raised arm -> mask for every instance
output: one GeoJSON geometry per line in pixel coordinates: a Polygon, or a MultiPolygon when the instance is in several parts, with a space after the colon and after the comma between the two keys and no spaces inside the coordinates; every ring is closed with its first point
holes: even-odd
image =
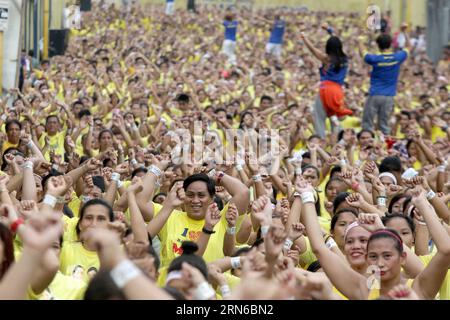
{"type": "Polygon", "coordinates": [[[304,42],[309,51],[319,60],[324,64],[328,62],[328,56],[324,53],[318,49],[314,47],[314,46],[304,32],[301,32],[300,37],[304,42]]]}
{"type": "Polygon", "coordinates": [[[368,291],[364,286],[366,285],[366,279],[355,271],[344,261],[337,255],[328,249],[325,244],[322,236],[322,232],[318,222],[314,202],[314,189],[304,181],[296,184],[297,192],[301,193],[302,203],[302,215],[305,225],[307,233],[309,239],[314,253],[318,259],[327,276],[340,292],[350,299],[364,300],[367,299],[368,291]]]}
{"type": "Polygon", "coordinates": [[[413,284],[413,288],[419,295],[423,299],[434,299],[439,290],[446,275],[450,264],[450,236],[440,222],[433,207],[430,204],[426,198],[425,192],[421,186],[416,186],[413,190],[413,197],[412,201],[423,217],[426,223],[432,238],[437,247],[438,251],[427,266],[425,268],[416,278],[413,284]]]}

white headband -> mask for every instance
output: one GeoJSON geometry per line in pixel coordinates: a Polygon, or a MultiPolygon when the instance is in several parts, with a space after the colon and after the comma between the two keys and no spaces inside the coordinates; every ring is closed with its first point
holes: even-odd
{"type": "Polygon", "coordinates": [[[347,227],[345,231],[344,237],[344,241],[346,239],[349,231],[354,228],[359,226],[359,223],[356,221],[353,222],[349,225],[347,227]]]}
{"type": "Polygon", "coordinates": [[[395,185],[397,185],[397,180],[396,178],[392,173],[388,172],[384,172],[380,174],[379,175],[380,180],[383,177],[388,177],[392,179],[395,185]]]}
{"type": "Polygon", "coordinates": [[[180,279],[182,278],[182,272],[180,271],[173,271],[169,272],[166,278],[166,286],[170,281],[180,279]]]}

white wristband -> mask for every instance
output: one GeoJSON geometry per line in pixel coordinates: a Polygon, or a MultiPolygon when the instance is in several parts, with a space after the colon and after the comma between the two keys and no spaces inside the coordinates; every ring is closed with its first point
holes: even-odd
{"type": "Polygon", "coordinates": [[[207,173],[209,174],[207,174],[210,179],[214,179],[216,174],[216,170],[214,169],[211,170],[207,173]]]}
{"type": "Polygon", "coordinates": [[[283,248],[287,251],[290,250],[293,244],[293,241],[290,239],[286,239],[284,243],[284,244],[283,248]]]}
{"type": "Polygon", "coordinates": [[[138,163],[136,159],[132,159],[130,162],[130,164],[134,166],[138,164],[138,163]]]}
{"type": "Polygon", "coordinates": [[[361,159],[360,161],[359,159],[355,161],[355,164],[358,168],[360,166],[362,162],[361,163],[361,159]]]}
{"type": "Polygon", "coordinates": [[[112,279],[119,289],[122,289],[128,282],[142,274],[142,271],[133,263],[129,260],[124,260],[115,267],[110,271],[110,275],[112,279]]]}
{"type": "Polygon", "coordinates": [[[239,256],[237,257],[231,257],[231,267],[232,269],[236,269],[241,267],[241,257],[239,256]]]}
{"type": "Polygon", "coordinates": [[[57,198],[51,195],[47,194],[44,196],[43,203],[48,205],[52,207],[53,208],[54,208],[57,202],[57,198]]]}
{"type": "Polygon", "coordinates": [[[148,172],[152,173],[158,177],[158,178],[162,175],[162,171],[157,167],[153,165],[152,165],[148,168],[148,172]]]}
{"type": "Polygon", "coordinates": [[[234,226],[232,227],[227,227],[226,233],[230,235],[235,235],[236,233],[236,227],[234,226]]]}
{"type": "Polygon", "coordinates": [[[426,226],[427,225],[426,222],[420,221],[416,219],[415,218],[414,222],[419,225],[426,226]]]}
{"type": "Polygon", "coordinates": [[[33,162],[29,161],[26,161],[26,162],[22,164],[22,168],[25,169],[33,169],[33,162]]]}
{"type": "Polygon", "coordinates": [[[27,147],[31,149],[34,145],[33,141],[31,139],[26,145],[27,147]]]}
{"type": "Polygon", "coordinates": [[[337,247],[337,245],[335,241],[332,237],[329,237],[325,244],[327,245],[325,246],[329,249],[334,248],[332,247],[337,247]]]}
{"type": "Polygon", "coordinates": [[[430,189],[427,194],[426,196],[428,200],[432,200],[436,195],[436,193],[432,190],[430,189]]]}
{"type": "Polygon", "coordinates": [[[214,291],[208,283],[209,282],[204,281],[198,286],[194,294],[194,298],[197,300],[208,300],[215,296],[215,292],[214,291]]]}
{"type": "Polygon", "coordinates": [[[228,284],[225,284],[220,287],[221,294],[223,298],[227,298],[227,297],[231,296],[231,290],[228,284]]]}
{"type": "Polygon", "coordinates": [[[267,234],[269,230],[270,226],[261,226],[261,233],[262,237],[265,237],[267,234]]]}
{"type": "Polygon", "coordinates": [[[347,163],[345,159],[341,159],[343,160],[340,160],[340,165],[342,166],[346,166],[347,163]]]}
{"type": "Polygon", "coordinates": [[[116,172],[113,172],[111,178],[111,180],[117,183],[120,181],[120,174],[116,172]]]}
{"type": "Polygon", "coordinates": [[[386,197],[377,197],[377,205],[380,206],[384,206],[385,208],[386,204],[386,197]]]}
{"type": "Polygon", "coordinates": [[[262,180],[262,178],[260,174],[259,174],[252,176],[252,180],[255,182],[261,182],[262,180]]]}
{"type": "Polygon", "coordinates": [[[301,167],[297,167],[296,169],[295,167],[295,174],[297,175],[301,175],[302,173],[302,168],[301,167]]]}
{"type": "Polygon", "coordinates": [[[314,193],[312,192],[305,192],[301,194],[301,196],[303,204],[310,203],[315,203],[314,193]]]}
{"type": "Polygon", "coordinates": [[[446,166],[444,165],[439,165],[438,168],[438,172],[445,173],[446,169],[446,166]]]}
{"type": "Polygon", "coordinates": [[[243,170],[243,166],[241,164],[237,164],[235,167],[237,171],[242,171],[243,170]]]}

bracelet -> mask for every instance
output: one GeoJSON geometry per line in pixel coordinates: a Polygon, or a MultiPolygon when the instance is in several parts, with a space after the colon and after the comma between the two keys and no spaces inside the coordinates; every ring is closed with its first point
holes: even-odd
{"type": "Polygon", "coordinates": [[[327,248],[330,249],[334,248],[332,247],[337,247],[337,245],[335,241],[332,237],[329,237],[326,241],[325,243],[327,248]]]}
{"type": "Polygon", "coordinates": [[[217,184],[220,184],[222,179],[224,176],[225,175],[224,172],[220,171],[218,173],[217,180],[217,184]]]}
{"type": "Polygon", "coordinates": [[[345,159],[341,159],[343,160],[340,160],[340,165],[342,166],[346,166],[347,163],[345,159]]]}
{"type": "Polygon", "coordinates": [[[202,230],[203,233],[211,235],[215,233],[215,231],[213,230],[209,230],[203,227],[202,230]]]}
{"type": "Polygon", "coordinates": [[[57,197],[57,203],[59,204],[63,204],[67,201],[65,201],[65,197],[63,196],[59,196],[61,197],[57,197]]]}
{"type": "Polygon", "coordinates": [[[231,268],[233,269],[237,269],[241,267],[241,257],[239,256],[237,257],[231,257],[231,268]]]}
{"type": "Polygon", "coordinates": [[[157,177],[159,178],[162,174],[161,168],[160,170],[157,166],[153,165],[152,165],[148,168],[148,172],[152,173],[157,177]]]}
{"type": "Polygon", "coordinates": [[[10,229],[12,233],[16,233],[18,228],[19,228],[20,225],[24,224],[24,220],[21,218],[19,218],[13,222],[10,227],[10,229]]]}
{"type": "Polygon", "coordinates": [[[252,178],[253,181],[256,182],[261,182],[262,180],[262,178],[260,174],[256,174],[258,175],[254,175],[252,178]]]}
{"type": "Polygon", "coordinates": [[[446,169],[446,166],[444,165],[439,165],[438,168],[438,172],[443,173],[445,173],[446,169]]]}
{"type": "Polygon", "coordinates": [[[214,178],[216,174],[216,170],[214,169],[211,170],[207,173],[209,174],[207,174],[210,179],[214,179],[214,178]]]}
{"type": "Polygon", "coordinates": [[[379,196],[378,198],[377,196],[377,205],[380,206],[384,206],[385,208],[386,204],[386,201],[387,197],[383,196],[379,196]]]}
{"type": "Polygon", "coordinates": [[[234,226],[232,227],[227,227],[226,233],[230,235],[235,235],[236,233],[236,227],[234,226]]]}
{"type": "Polygon", "coordinates": [[[48,205],[52,207],[53,208],[54,208],[57,202],[57,198],[49,194],[47,194],[44,196],[43,203],[48,205]]]}
{"type": "Polygon", "coordinates": [[[312,192],[303,192],[301,195],[302,200],[303,204],[310,203],[315,203],[314,193],[312,192]]]}
{"type": "Polygon", "coordinates": [[[26,162],[22,164],[22,168],[25,169],[33,169],[33,162],[29,161],[26,161],[26,162]]]}
{"type": "Polygon", "coordinates": [[[262,237],[265,237],[267,234],[269,230],[270,226],[261,226],[261,233],[262,237]]]}
{"type": "Polygon", "coordinates": [[[432,200],[436,195],[436,193],[432,190],[430,189],[426,195],[426,196],[428,200],[432,200]]]}
{"type": "Polygon", "coordinates": [[[287,251],[290,250],[291,246],[292,248],[293,242],[291,239],[286,239],[284,243],[283,248],[284,249],[287,251]]]}
{"type": "Polygon", "coordinates": [[[221,294],[223,298],[227,298],[227,297],[231,296],[231,290],[228,284],[225,284],[220,287],[221,294]]]}
{"type": "Polygon", "coordinates": [[[198,286],[194,294],[194,298],[197,300],[208,300],[214,297],[215,293],[214,291],[208,283],[209,282],[204,281],[199,285],[198,286]]]}
{"type": "Polygon", "coordinates": [[[300,197],[301,199],[301,194],[299,192],[295,191],[293,194],[294,199],[296,197],[300,197]]]}
{"type": "Polygon", "coordinates": [[[135,159],[131,159],[130,164],[134,166],[138,164],[137,160],[135,159]]]}
{"type": "Polygon", "coordinates": [[[142,274],[142,271],[133,263],[128,259],[121,262],[109,272],[112,279],[119,289],[123,288],[127,283],[142,274]]]}
{"type": "Polygon", "coordinates": [[[426,226],[427,225],[426,222],[416,219],[415,218],[415,223],[417,223],[419,225],[426,226]]]}
{"type": "Polygon", "coordinates": [[[242,171],[243,170],[243,166],[241,164],[237,164],[235,167],[237,171],[242,171]]]}

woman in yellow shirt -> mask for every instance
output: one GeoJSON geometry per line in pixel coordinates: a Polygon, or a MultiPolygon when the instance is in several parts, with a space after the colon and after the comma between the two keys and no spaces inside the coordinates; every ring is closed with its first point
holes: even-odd
{"type": "Polygon", "coordinates": [[[2,153],[6,150],[12,147],[17,148],[18,148],[20,141],[20,136],[22,127],[21,123],[17,120],[13,119],[8,121],[5,125],[5,129],[7,137],[7,141],[4,142],[2,148],[2,153]]]}
{"type": "Polygon", "coordinates": [[[87,283],[90,278],[88,272],[92,268],[99,269],[100,264],[96,250],[98,248],[93,247],[92,244],[83,241],[83,234],[88,230],[98,228],[106,228],[109,222],[114,221],[114,214],[110,205],[102,199],[92,199],[84,204],[80,211],[80,217],[76,226],[76,231],[80,242],[65,242],[62,248],[60,260],[61,261],[60,270],[66,275],[72,276],[83,280],[87,283]]]}

